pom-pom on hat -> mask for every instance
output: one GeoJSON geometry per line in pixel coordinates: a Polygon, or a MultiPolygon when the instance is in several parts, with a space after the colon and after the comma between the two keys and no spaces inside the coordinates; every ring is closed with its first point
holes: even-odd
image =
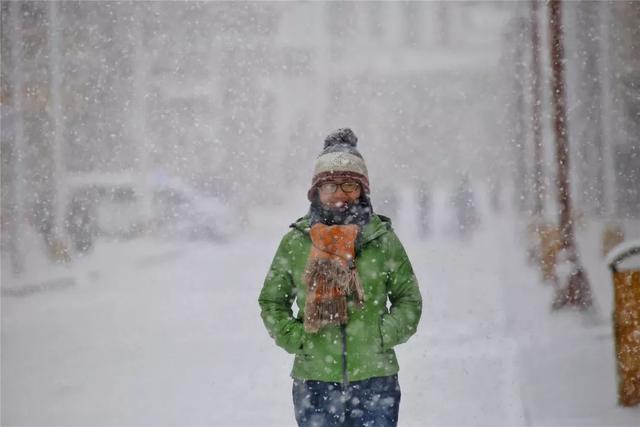
{"type": "Polygon", "coordinates": [[[311,187],[308,192],[308,199],[312,200],[318,186],[327,181],[337,179],[352,179],[358,182],[365,193],[369,193],[369,187],[368,172],[363,158],[357,148],[357,143],[358,139],[354,132],[348,128],[342,128],[333,132],[326,137],[324,143],[324,149],[317,159],[315,164],[311,187]]]}

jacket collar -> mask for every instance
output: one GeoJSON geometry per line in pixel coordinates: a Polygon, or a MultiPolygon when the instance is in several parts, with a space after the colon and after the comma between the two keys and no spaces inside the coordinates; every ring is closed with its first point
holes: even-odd
{"type": "MultiPolygon", "coordinates": [[[[381,236],[391,230],[392,230],[391,221],[388,217],[377,214],[373,214],[369,222],[362,228],[360,239],[363,245],[381,236]]],[[[310,230],[310,221],[308,215],[305,215],[294,222],[290,227],[298,230],[308,235],[310,230]]]]}

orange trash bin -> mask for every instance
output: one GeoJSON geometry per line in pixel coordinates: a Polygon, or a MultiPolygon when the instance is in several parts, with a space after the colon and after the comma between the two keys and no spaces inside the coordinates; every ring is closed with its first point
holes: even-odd
{"type": "Polygon", "coordinates": [[[618,264],[632,256],[640,256],[640,241],[621,243],[613,249],[607,258],[609,267],[612,271],[614,288],[614,306],[613,321],[618,381],[618,403],[623,406],[634,406],[640,404],[640,268],[632,269],[620,269],[618,264]]]}

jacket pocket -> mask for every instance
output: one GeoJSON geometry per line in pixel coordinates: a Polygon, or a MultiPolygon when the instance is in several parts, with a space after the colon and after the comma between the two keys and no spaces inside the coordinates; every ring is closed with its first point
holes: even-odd
{"type": "Polygon", "coordinates": [[[306,333],[303,332],[302,337],[301,335],[301,340],[299,348],[296,354],[299,355],[303,356],[305,354],[305,350],[307,346],[307,340],[306,333]]]}
{"type": "Polygon", "coordinates": [[[313,343],[313,337],[305,332],[302,336],[300,350],[296,353],[304,360],[313,360],[317,351],[317,343],[313,343]]]}

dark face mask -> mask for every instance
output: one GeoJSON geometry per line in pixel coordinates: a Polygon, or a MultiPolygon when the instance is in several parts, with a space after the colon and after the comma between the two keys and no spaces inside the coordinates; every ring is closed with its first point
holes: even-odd
{"type": "Polygon", "coordinates": [[[309,214],[311,224],[320,223],[328,225],[341,225],[356,224],[362,226],[368,223],[373,212],[370,200],[368,194],[362,194],[361,197],[354,202],[346,204],[338,208],[334,207],[328,208],[323,205],[316,194],[311,203],[309,214]]]}

